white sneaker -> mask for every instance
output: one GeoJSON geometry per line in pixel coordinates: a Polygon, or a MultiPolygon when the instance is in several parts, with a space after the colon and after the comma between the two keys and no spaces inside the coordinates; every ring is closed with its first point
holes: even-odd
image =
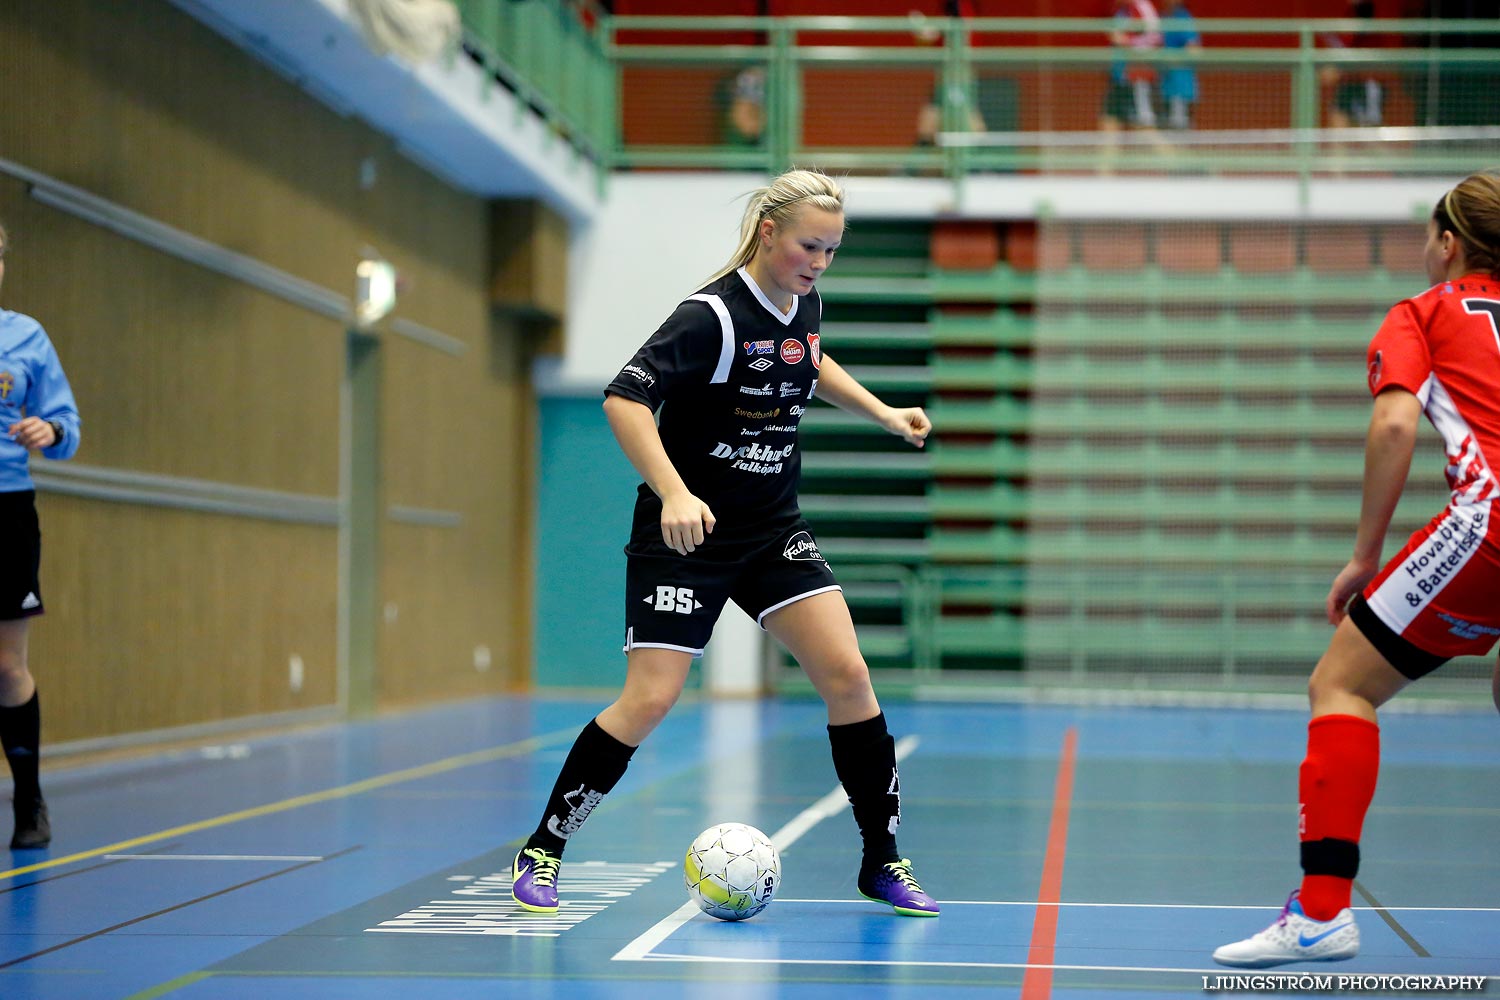
{"type": "Polygon", "coordinates": [[[1359,951],[1359,932],[1351,909],[1345,907],[1332,920],[1320,921],[1307,917],[1301,907],[1298,892],[1293,891],[1276,922],[1252,937],[1218,948],[1213,954],[1213,959],[1222,965],[1244,968],[1265,968],[1294,962],[1339,960],[1354,957],[1359,951]]]}

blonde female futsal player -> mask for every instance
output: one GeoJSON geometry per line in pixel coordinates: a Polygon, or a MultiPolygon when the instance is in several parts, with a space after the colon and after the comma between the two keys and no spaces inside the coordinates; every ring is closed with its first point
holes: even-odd
{"type": "Polygon", "coordinates": [[[790,650],[826,703],[834,769],[851,801],[864,846],[857,890],[907,916],[935,916],[940,908],[918,883],[895,845],[901,798],[893,743],[862,657],[844,597],[797,505],[800,462],[797,426],[814,393],[921,447],[931,426],[922,409],[885,406],[821,350],[821,298],[814,283],[831,263],[844,234],[843,191],[830,177],[793,169],[751,197],[735,257],[703,289],[683,302],[606,388],[605,413],[622,448],[641,477],[627,557],[625,624],[626,677],[621,695],[584,728],[566,759],[536,830],[513,862],[513,898],[528,911],[555,912],[560,859],[568,841],[623,774],[632,754],[679,699],[693,659],[701,655],[725,602],[731,599],[790,650]]]}

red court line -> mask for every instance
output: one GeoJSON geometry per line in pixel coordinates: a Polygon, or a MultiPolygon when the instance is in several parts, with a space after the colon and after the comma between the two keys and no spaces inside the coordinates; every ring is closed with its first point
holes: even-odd
{"type": "Polygon", "coordinates": [[[1020,1000],[1050,1000],[1053,975],[1054,954],[1065,853],[1076,756],[1077,727],[1069,727],[1065,733],[1056,781],[1048,838],[1025,974],[1020,991],[1020,1000]]]}

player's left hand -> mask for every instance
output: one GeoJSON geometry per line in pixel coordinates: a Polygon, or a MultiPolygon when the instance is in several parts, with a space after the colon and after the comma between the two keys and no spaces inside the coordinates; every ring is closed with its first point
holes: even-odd
{"type": "Polygon", "coordinates": [[[925,446],[925,439],[931,430],[932,424],[922,408],[917,407],[909,408],[889,408],[881,422],[884,428],[916,447],[921,448],[925,446]]]}
{"type": "Polygon", "coordinates": [[[10,438],[29,450],[38,450],[56,443],[56,432],[49,423],[36,416],[28,416],[8,427],[8,431],[10,438]]]}
{"type": "Polygon", "coordinates": [[[1349,601],[1365,587],[1375,576],[1379,569],[1379,562],[1369,562],[1358,559],[1351,559],[1335,578],[1325,602],[1325,609],[1329,623],[1335,625],[1340,624],[1346,615],[1346,607],[1349,601]]]}

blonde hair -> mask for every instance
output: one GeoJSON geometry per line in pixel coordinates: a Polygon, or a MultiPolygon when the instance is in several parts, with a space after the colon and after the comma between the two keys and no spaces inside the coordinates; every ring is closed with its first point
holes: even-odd
{"type": "Polygon", "coordinates": [[[1472,269],[1485,271],[1500,279],[1500,172],[1487,171],[1469,175],[1440,199],[1431,215],[1439,231],[1451,231],[1458,238],[1465,254],[1465,261],[1472,269]]]}
{"type": "Polygon", "coordinates": [[[794,169],[783,173],[774,179],[769,186],[755,190],[751,194],[741,223],[739,243],[731,259],[705,283],[710,284],[750,263],[756,253],[761,222],[768,217],[778,225],[789,225],[797,218],[804,207],[811,207],[832,213],[843,213],[844,192],[837,182],[823,173],[811,170],[794,169]]]}

